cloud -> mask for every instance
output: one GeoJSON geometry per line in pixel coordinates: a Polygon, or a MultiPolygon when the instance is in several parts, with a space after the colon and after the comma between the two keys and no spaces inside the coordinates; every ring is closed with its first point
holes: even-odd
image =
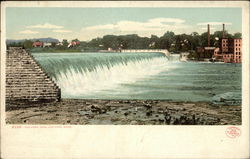
{"type": "Polygon", "coordinates": [[[167,30],[171,30],[179,28],[185,28],[188,26],[184,24],[182,24],[186,21],[182,19],[172,18],[155,18],[153,19],[149,19],[149,20],[145,22],[127,21],[120,21],[114,24],[109,24],[90,26],[91,27],[82,28],[82,30],[87,30],[85,31],[92,30],[115,30],[123,32],[130,31],[154,31],[167,30]]]}
{"type": "Polygon", "coordinates": [[[62,33],[71,33],[72,31],[71,30],[67,30],[57,29],[58,30],[53,30],[53,32],[62,33]]]}
{"type": "Polygon", "coordinates": [[[24,30],[19,32],[21,34],[36,34],[40,32],[29,30],[24,30]]]}
{"type": "Polygon", "coordinates": [[[205,22],[201,23],[197,23],[197,25],[208,25],[206,24],[215,25],[222,25],[223,24],[228,25],[232,25],[232,23],[226,22],[205,22]]]}
{"type": "Polygon", "coordinates": [[[65,28],[63,26],[55,25],[47,23],[43,24],[41,24],[28,26],[25,28],[34,28],[49,29],[58,29],[65,28]]]}
{"type": "Polygon", "coordinates": [[[80,33],[81,37],[87,40],[98,37],[101,37],[108,34],[119,35],[133,34],[137,34],[144,37],[149,37],[153,34],[158,36],[162,36],[166,31],[173,31],[176,33],[182,33],[189,32],[192,27],[189,25],[185,23],[185,20],[176,18],[163,18],[159,17],[159,18],[148,19],[148,20],[143,22],[135,21],[122,20],[115,23],[109,23],[101,25],[96,25],[82,28],[80,33]]]}
{"type": "Polygon", "coordinates": [[[184,23],[185,21],[186,20],[175,18],[156,18],[148,20],[149,22],[154,23],[184,23]]]}

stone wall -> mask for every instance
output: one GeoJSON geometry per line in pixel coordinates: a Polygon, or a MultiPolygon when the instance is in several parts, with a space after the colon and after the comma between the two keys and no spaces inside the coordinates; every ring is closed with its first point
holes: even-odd
{"type": "Polygon", "coordinates": [[[6,59],[6,101],[59,101],[61,97],[61,91],[60,89],[45,72],[42,68],[37,62],[32,55],[25,50],[19,47],[11,47],[7,50],[6,59]]]}

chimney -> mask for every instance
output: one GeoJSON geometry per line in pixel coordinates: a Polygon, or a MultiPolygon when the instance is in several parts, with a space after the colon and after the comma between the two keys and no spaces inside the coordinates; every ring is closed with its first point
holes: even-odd
{"type": "Polygon", "coordinates": [[[210,25],[208,23],[208,47],[210,47],[210,25]]]}
{"type": "Polygon", "coordinates": [[[222,38],[225,38],[225,24],[223,24],[223,27],[222,38]]]}

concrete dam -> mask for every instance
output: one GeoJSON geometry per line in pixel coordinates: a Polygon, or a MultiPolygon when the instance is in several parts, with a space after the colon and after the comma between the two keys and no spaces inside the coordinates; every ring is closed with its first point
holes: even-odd
{"type": "Polygon", "coordinates": [[[161,53],[168,57],[171,55],[167,49],[122,49],[121,52],[128,53],[161,53]]]}
{"type": "Polygon", "coordinates": [[[6,101],[22,101],[26,102],[35,101],[39,102],[42,101],[59,101],[61,98],[61,90],[56,84],[46,73],[40,65],[34,58],[30,53],[20,47],[11,47],[7,50],[6,59],[6,101]]]}

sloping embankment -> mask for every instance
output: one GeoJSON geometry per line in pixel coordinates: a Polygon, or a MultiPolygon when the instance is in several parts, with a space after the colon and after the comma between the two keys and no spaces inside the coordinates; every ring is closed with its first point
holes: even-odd
{"type": "Polygon", "coordinates": [[[27,52],[24,49],[16,47],[12,47],[7,50],[6,61],[6,99],[7,103],[15,101],[24,102],[37,101],[35,102],[54,101],[59,101],[61,97],[61,93],[60,89],[45,72],[42,68],[36,61],[31,54],[27,52]]]}

